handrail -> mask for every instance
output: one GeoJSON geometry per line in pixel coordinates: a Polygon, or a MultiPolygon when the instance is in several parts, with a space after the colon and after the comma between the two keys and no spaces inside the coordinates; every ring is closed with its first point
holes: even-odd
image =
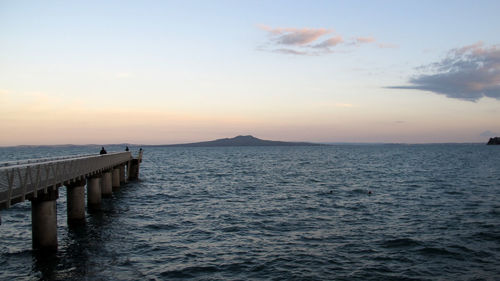
{"type": "Polygon", "coordinates": [[[78,158],[96,155],[95,153],[93,154],[81,154],[62,156],[55,157],[37,158],[28,159],[16,160],[0,162],[0,168],[3,167],[11,166],[15,165],[28,164],[36,163],[45,162],[64,159],[74,158],[78,158]]]}

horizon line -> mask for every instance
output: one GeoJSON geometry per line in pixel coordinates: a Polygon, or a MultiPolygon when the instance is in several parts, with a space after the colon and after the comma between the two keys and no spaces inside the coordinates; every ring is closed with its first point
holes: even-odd
{"type": "MultiPolygon", "coordinates": [[[[137,147],[153,147],[172,146],[186,144],[192,144],[190,143],[154,144],[147,144],[125,143],[117,143],[97,144],[93,143],[87,144],[75,144],[68,143],[64,144],[30,144],[8,145],[0,145],[0,148],[30,147],[52,147],[75,146],[119,146],[121,145],[137,147]]],[[[345,142],[341,141],[337,142],[319,142],[297,141],[292,142],[303,143],[319,144],[328,145],[422,145],[445,144],[484,144],[481,142],[423,142],[419,143],[405,142],[345,142]]]]}

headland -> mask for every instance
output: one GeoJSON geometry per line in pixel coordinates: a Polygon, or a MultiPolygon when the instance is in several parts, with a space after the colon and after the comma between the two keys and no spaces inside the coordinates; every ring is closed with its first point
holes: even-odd
{"type": "Polygon", "coordinates": [[[488,145],[500,145],[500,137],[493,137],[495,138],[490,138],[487,144],[488,145]]]}
{"type": "Polygon", "coordinates": [[[325,144],[312,143],[308,142],[292,142],[280,141],[264,140],[254,137],[250,135],[242,136],[241,135],[233,138],[226,138],[209,141],[182,144],[162,145],[157,146],[178,147],[219,147],[242,146],[321,146],[325,144]]]}

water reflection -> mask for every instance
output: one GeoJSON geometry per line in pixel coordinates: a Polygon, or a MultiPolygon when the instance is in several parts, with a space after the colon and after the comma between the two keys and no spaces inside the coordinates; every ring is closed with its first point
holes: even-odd
{"type": "Polygon", "coordinates": [[[60,262],[60,258],[56,252],[52,251],[32,251],[33,257],[33,272],[37,272],[41,275],[40,280],[55,280],[57,272],[57,267],[60,262]]]}

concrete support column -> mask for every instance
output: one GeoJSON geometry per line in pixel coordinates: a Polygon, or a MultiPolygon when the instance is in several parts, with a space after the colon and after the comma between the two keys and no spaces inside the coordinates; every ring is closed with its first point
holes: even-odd
{"type": "Polygon", "coordinates": [[[131,162],[133,161],[128,161],[126,165],[127,165],[126,172],[126,177],[127,183],[130,179],[131,171],[131,162]]]}
{"type": "Polygon", "coordinates": [[[112,195],[112,173],[109,171],[105,172],[103,174],[101,185],[101,191],[102,197],[111,197],[112,195]]]}
{"type": "Polygon", "coordinates": [[[112,171],[112,188],[114,189],[118,189],[120,186],[120,171],[119,167],[114,167],[112,171]]]}
{"type": "Polygon", "coordinates": [[[85,192],[84,187],[85,189],[86,180],[82,179],[67,185],[67,216],[68,224],[81,223],[85,221],[85,192]]]}
{"type": "Polygon", "coordinates": [[[32,211],[32,241],[34,249],[47,250],[57,250],[58,243],[57,240],[57,221],[56,200],[58,197],[58,189],[49,188],[47,193],[40,192],[37,197],[31,199],[32,211]]]}
{"type": "Polygon", "coordinates": [[[126,183],[125,170],[125,165],[121,165],[119,166],[120,176],[120,184],[124,184],[126,183]]]}
{"type": "Polygon", "coordinates": [[[136,180],[138,179],[139,171],[139,160],[137,159],[132,159],[130,165],[129,180],[136,180]]]}
{"type": "Polygon", "coordinates": [[[89,209],[100,209],[101,205],[102,198],[101,191],[101,186],[102,176],[93,176],[88,179],[87,186],[87,204],[89,209]]]}

